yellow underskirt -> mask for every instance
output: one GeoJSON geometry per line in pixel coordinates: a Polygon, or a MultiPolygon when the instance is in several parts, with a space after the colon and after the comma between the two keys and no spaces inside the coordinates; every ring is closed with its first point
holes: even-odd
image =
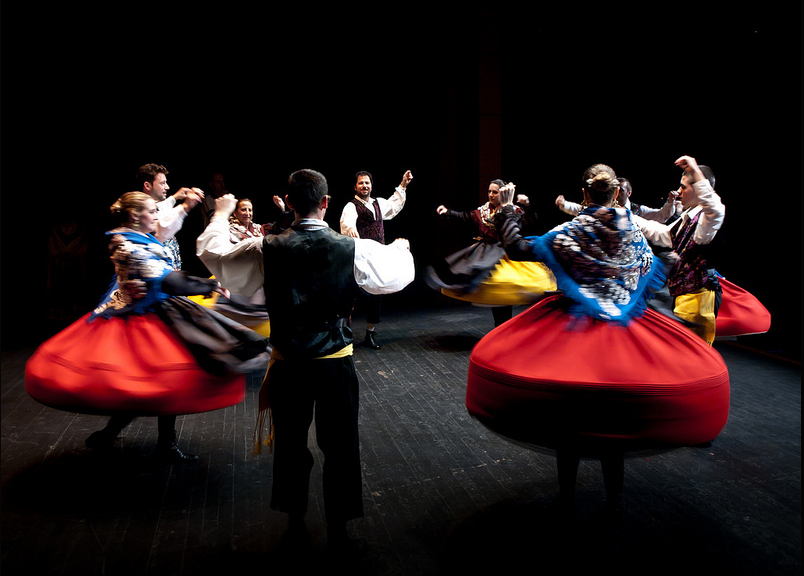
{"type": "Polygon", "coordinates": [[[546,291],[553,291],[557,289],[554,275],[546,266],[538,262],[529,262],[513,261],[505,256],[495,267],[490,277],[483,281],[475,292],[464,294],[450,289],[442,288],[441,292],[449,297],[477,304],[493,306],[498,305],[529,305],[542,298],[546,291]]]}
{"type": "MultiPolygon", "coordinates": [[[[257,319],[248,316],[231,313],[224,314],[224,315],[250,329],[267,338],[270,337],[270,319],[257,319]]],[[[215,292],[210,297],[206,297],[199,295],[187,297],[197,304],[214,310],[219,297],[219,293],[215,292]]]]}

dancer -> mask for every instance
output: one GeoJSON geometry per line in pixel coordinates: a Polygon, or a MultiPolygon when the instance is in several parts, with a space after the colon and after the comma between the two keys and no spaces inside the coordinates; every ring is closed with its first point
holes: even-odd
{"type": "Polygon", "coordinates": [[[204,192],[198,188],[191,188],[184,187],[168,198],[167,193],[170,188],[167,182],[168,170],[163,166],[152,163],[143,165],[139,168],[136,178],[141,187],[141,191],[151,196],[156,203],[158,218],[155,224],[154,236],[169,249],[173,262],[174,269],[182,270],[182,262],[179,243],[175,236],[181,228],[188,213],[204,199],[204,192]]]}
{"type": "Polygon", "coordinates": [[[612,168],[598,163],[584,172],[582,192],[587,206],[576,218],[543,236],[523,239],[511,200],[512,190],[506,189],[495,219],[508,255],[513,259],[545,262],[553,271],[562,296],[549,297],[483,338],[471,353],[466,402],[468,411],[491,429],[516,440],[555,450],[559,477],[558,510],[569,516],[574,509],[575,480],[580,457],[593,457],[602,461],[606,492],[606,513],[617,516],[622,501],[624,456],[628,449],[710,441],[722,428],[728,413],[728,371],[719,355],[683,327],[646,308],[646,302],[664,280],[663,268],[627,210],[612,207],[619,186],[612,168]],[[708,382],[703,417],[696,413],[685,419],[694,410],[682,402],[679,417],[674,394],[657,394],[650,385],[633,387],[633,378],[655,379],[660,391],[690,379],[700,393],[699,376],[708,382]],[[652,421],[650,414],[668,415],[652,421]]]}
{"type": "Polygon", "coordinates": [[[678,219],[669,225],[636,217],[634,220],[650,243],[673,250],[665,256],[671,265],[667,286],[672,302],[673,313],[681,319],[709,344],[713,343],[716,332],[716,319],[722,296],[722,289],[716,272],[710,261],[710,247],[718,231],[722,227],[725,215],[725,207],[714,189],[715,178],[709,166],[700,165],[691,156],[681,156],[674,163],[683,170],[678,194],[684,210],[678,219]]]}
{"type": "MultiPolygon", "coordinates": [[[[471,211],[461,212],[449,209],[443,205],[437,206],[436,213],[442,218],[456,220],[474,225],[479,233],[474,244],[449,256],[444,260],[426,269],[425,282],[432,288],[440,291],[447,296],[491,307],[495,327],[512,318],[514,304],[532,304],[547,291],[555,289],[554,279],[548,269],[539,263],[513,262],[507,258],[494,222],[494,214],[499,207],[501,189],[507,185],[502,179],[495,179],[490,182],[488,190],[488,202],[471,211]]],[[[526,225],[532,226],[536,219],[535,215],[519,206],[514,206],[515,213],[525,219],[526,225]]],[[[523,205],[530,205],[526,195],[519,195],[517,201],[523,205]]],[[[516,185],[509,183],[513,194],[516,185]]]]}
{"type": "MultiPolygon", "coordinates": [[[[289,514],[289,535],[303,535],[313,457],[307,446],[309,428],[315,417],[317,442],[324,455],[324,503],[329,545],[338,550],[352,546],[346,531],[346,522],[363,514],[358,428],[358,380],[353,361],[352,333],[347,321],[359,288],[375,295],[398,292],[413,280],[415,269],[407,240],[399,239],[387,246],[371,240],[354,238],[333,232],[323,220],[330,201],[325,176],[313,170],[300,170],[290,175],[286,200],[297,216],[291,227],[281,234],[247,239],[234,245],[229,242],[227,220],[234,207],[234,198],[229,195],[217,200],[215,216],[198,241],[197,254],[223,285],[246,297],[264,285],[271,326],[272,359],[260,392],[260,413],[264,417],[269,409],[274,436],[272,508],[289,514]]],[[[256,451],[261,450],[262,418],[258,424],[256,451]]]]}
{"type": "Polygon", "coordinates": [[[236,208],[229,219],[231,241],[234,243],[247,238],[258,238],[263,236],[262,226],[258,225],[253,222],[253,204],[251,200],[247,198],[242,198],[237,200],[236,208]]]}
{"type": "MultiPolygon", "coordinates": [[[[675,220],[682,210],[677,191],[671,191],[665,203],[662,208],[656,209],[630,202],[633,188],[630,182],[627,178],[618,177],[619,189],[616,203],[620,206],[629,209],[633,214],[649,220],[653,220],[664,223],[675,220]]],[[[563,195],[559,195],[555,201],[556,206],[562,211],[570,215],[575,216],[583,210],[584,206],[578,203],[567,201],[563,195]]]]}
{"type": "Polygon", "coordinates": [[[121,196],[110,208],[120,226],[107,232],[116,278],[108,292],[93,311],[41,345],[26,365],[26,389],[33,398],[51,407],[90,414],[112,414],[107,426],[87,437],[86,445],[98,453],[109,453],[118,435],[138,414],[159,416],[156,456],[161,462],[176,463],[196,460],[198,456],[187,455],[178,447],[175,428],[176,415],[207,411],[239,403],[245,396],[245,373],[267,362],[267,339],[195,304],[180,295],[226,293],[217,281],[192,277],[175,270],[169,250],[152,235],[157,227],[157,205],[149,194],[130,192],[121,196]]]}
{"type": "MultiPolygon", "coordinates": [[[[265,295],[262,287],[251,296],[247,297],[231,292],[228,298],[216,293],[211,299],[200,296],[189,298],[198,304],[210,308],[266,337],[270,337],[270,319],[265,307],[265,295]]],[[[262,238],[264,234],[264,227],[253,223],[253,204],[248,198],[237,199],[235,210],[229,218],[229,240],[233,245],[250,238],[262,238]]],[[[209,216],[211,218],[214,213],[214,207],[209,216]]]]}
{"type": "MultiPolygon", "coordinates": [[[[385,244],[384,226],[382,221],[392,219],[401,211],[405,204],[407,187],[414,177],[409,169],[404,174],[401,182],[390,199],[372,198],[373,178],[369,172],[361,171],[356,174],[355,195],[343,208],[340,220],[341,233],[354,238],[367,238],[385,244]]],[[[381,347],[376,338],[376,326],[381,320],[380,316],[382,300],[381,295],[372,295],[361,290],[361,296],[365,300],[367,308],[366,320],[367,324],[364,345],[378,351],[381,347]]]]}

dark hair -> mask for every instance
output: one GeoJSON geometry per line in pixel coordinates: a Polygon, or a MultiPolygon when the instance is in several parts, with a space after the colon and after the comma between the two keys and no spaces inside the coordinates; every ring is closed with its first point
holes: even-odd
{"type": "Polygon", "coordinates": [[[604,164],[595,164],[585,171],[583,177],[583,189],[587,192],[593,204],[603,205],[609,203],[616,195],[619,184],[615,173],[612,168],[604,164]]]}
{"type": "Polygon", "coordinates": [[[709,182],[713,190],[715,187],[715,177],[711,168],[706,165],[699,165],[699,169],[700,169],[704,176],[709,182]]]}
{"type": "Polygon", "coordinates": [[[295,212],[301,216],[305,216],[311,213],[320,202],[327,195],[328,189],[327,182],[323,174],[313,170],[307,169],[302,169],[291,174],[288,180],[288,199],[295,212]]]}
{"type": "Polygon", "coordinates": [[[168,174],[168,170],[164,166],[153,163],[149,163],[140,167],[136,175],[136,180],[141,188],[146,182],[153,183],[158,174],[168,174]]]}
{"type": "Polygon", "coordinates": [[[624,192],[629,195],[632,193],[632,187],[630,181],[625,178],[619,177],[615,179],[619,182],[619,188],[624,192]]]}
{"type": "Polygon", "coordinates": [[[372,176],[369,172],[365,171],[358,171],[355,175],[355,182],[356,180],[356,183],[360,176],[367,176],[369,179],[372,186],[373,186],[373,178],[372,176]]]}
{"type": "Polygon", "coordinates": [[[496,184],[501,188],[505,186],[507,184],[501,179],[495,179],[491,181],[490,184],[496,184]]]}
{"type": "Polygon", "coordinates": [[[151,196],[140,191],[132,191],[124,194],[119,198],[115,202],[110,208],[111,213],[117,224],[122,225],[130,223],[134,212],[140,212],[145,208],[145,204],[148,200],[152,200],[151,196]]]}

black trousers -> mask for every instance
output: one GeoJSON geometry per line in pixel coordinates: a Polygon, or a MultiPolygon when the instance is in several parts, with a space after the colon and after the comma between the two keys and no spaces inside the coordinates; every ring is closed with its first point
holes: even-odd
{"type": "Polygon", "coordinates": [[[358,293],[358,298],[361,305],[365,310],[367,324],[379,324],[381,320],[380,316],[382,303],[382,295],[377,295],[371,294],[361,289],[358,293]]]}
{"type": "Polygon", "coordinates": [[[272,509],[291,514],[302,514],[307,511],[310,475],[314,460],[307,443],[309,428],[315,418],[316,441],[324,456],[323,471],[323,489],[326,519],[330,525],[363,516],[362,485],[358,430],[359,384],[352,357],[334,359],[294,361],[280,360],[272,367],[268,384],[274,430],[273,481],[271,504],[272,509]]]}

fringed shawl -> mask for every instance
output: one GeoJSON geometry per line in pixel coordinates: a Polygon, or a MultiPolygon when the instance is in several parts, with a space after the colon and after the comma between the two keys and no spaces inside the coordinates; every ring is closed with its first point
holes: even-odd
{"type": "Polygon", "coordinates": [[[574,302],[569,312],[602,320],[626,323],[643,312],[654,291],[660,289],[665,280],[661,263],[653,254],[639,227],[632,222],[630,211],[622,208],[609,208],[593,206],[584,210],[573,220],[555,228],[543,236],[526,238],[536,256],[553,271],[559,289],[574,302]]]}

